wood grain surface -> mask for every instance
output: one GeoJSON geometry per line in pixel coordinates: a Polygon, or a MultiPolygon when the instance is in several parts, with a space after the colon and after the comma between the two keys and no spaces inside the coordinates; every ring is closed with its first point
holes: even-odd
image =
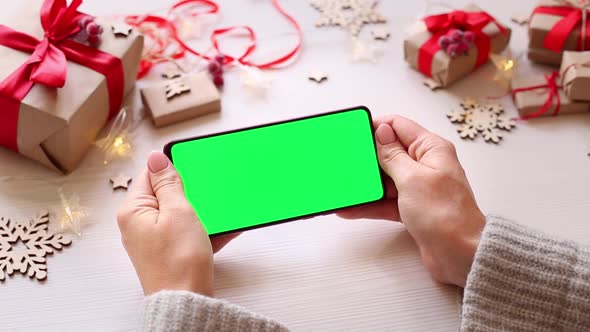
{"type": "MultiPolygon", "coordinates": [[[[59,203],[58,187],[80,196],[82,204],[94,209],[81,239],[75,238],[69,249],[48,258],[47,281],[39,282],[17,274],[0,284],[0,331],[131,331],[137,328],[138,313],[143,296],[132,266],[121,244],[115,216],[125,192],[113,192],[109,179],[119,173],[136,174],[145,166],[145,159],[150,150],[159,150],[170,140],[291,118],[360,104],[367,105],[376,116],[395,112],[412,118],[455,143],[481,208],[487,213],[499,214],[535,228],[588,243],[590,234],[590,157],[590,116],[585,114],[543,119],[522,123],[498,145],[487,144],[480,138],[474,142],[461,140],[445,114],[459,104],[460,98],[502,95],[502,91],[491,82],[495,70],[490,64],[446,90],[432,92],[422,84],[423,78],[404,64],[402,50],[403,37],[417,17],[424,15],[425,1],[381,1],[380,9],[389,19],[390,39],[384,42],[374,42],[381,50],[382,55],[377,64],[352,64],[350,58],[351,41],[347,33],[336,28],[318,29],[313,26],[318,14],[304,0],[283,0],[284,7],[300,21],[305,35],[305,44],[298,62],[286,69],[265,73],[274,81],[265,99],[257,97],[240,86],[238,70],[227,71],[222,112],[157,130],[145,119],[137,131],[134,159],[104,167],[97,151],[91,151],[78,170],[64,178],[4,149],[0,149],[0,215],[15,218],[25,218],[59,203]],[[319,85],[309,81],[307,75],[314,70],[324,71],[331,79],[319,85]]],[[[438,284],[431,279],[421,263],[414,243],[402,225],[383,221],[343,221],[333,215],[248,232],[239,237],[216,257],[216,282],[217,296],[279,320],[296,331],[456,331],[460,321],[460,299],[458,289],[438,284]]],[[[254,59],[269,59],[293,45],[294,37],[288,24],[274,12],[268,0],[220,0],[223,15],[218,25],[248,24],[258,30],[261,48],[254,59]]],[[[168,7],[171,0],[86,0],[83,10],[100,15],[144,12],[168,7]]],[[[535,1],[482,0],[477,4],[508,24],[514,13],[530,13],[535,1]]],[[[516,56],[524,53],[527,42],[526,28],[513,24],[514,34],[511,46],[516,56]]],[[[522,56],[522,73],[551,70],[530,65],[522,56]]],[[[0,17],[5,17],[20,0],[4,4],[0,17]]],[[[504,99],[508,114],[518,115],[509,99],[504,99]]],[[[240,43],[229,38],[228,50],[239,48],[240,43]]],[[[361,33],[364,40],[371,41],[370,26],[361,33]]],[[[467,3],[463,1],[449,1],[450,5],[459,8],[467,3]]],[[[133,100],[135,109],[140,109],[137,94],[133,100]]],[[[146,80],[159,78],[155,73],[146,80]]],[[[206,48],[206,42],[195,45],[206,48]]]]}

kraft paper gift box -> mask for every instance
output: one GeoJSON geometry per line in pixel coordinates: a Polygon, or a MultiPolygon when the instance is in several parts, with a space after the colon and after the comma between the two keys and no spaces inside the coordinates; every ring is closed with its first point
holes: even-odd
{"type": "Polygon", "coordinates": [[[566,95],[572,100],[590,102],[590,51],[585,52],[565,52],[563,58],[562,64],[560,69],[561,83],[566,95]]]}
{"type": "Polygon", "coordinates": [[[559,87],[557,72],[550,75],[537,75],[514,78],[512,82],[512,93],[515,104],[522,119],[528,119],[537,117],[587,112],[590,110],[590,104],[572,101],[566,95],[563,89],[559,87]],[[559,112],[555,111],[559,105],[559,112]]]}
{"type": "MultiPolygon", "coordinates": [[[[36,82],[20,102],[16,104],[13,114],[5,108],[0,112],[0,128],[9,129],[0,135],[0,144],[42,164],[52,169],[65,173],[73,171],[82,159],[99,132],[111,116],[115,115],[124,96],[133,89],[143,47],[143,37],[132,29],[128,36],[115,34],[110,23],[98,21],[103,28],[102,41],[96,49],[86,45],[82,46],[82,61],[97,61],[93,56],[104,58],[106,62],[95,64],[93,69],[72,61],[72,52],[80,51],[80,46],[70,46],[74,43],[82,45],[68,38],[55,37],[56,40],[44,39],[45,33],[40,21],[41,5],[53,6],[51,13],[70,13],[66,15],[61,15],[61,19],[79,20],[81,14],[61,8],[66,3],[58,0],[28,0],[20,2],[16,11],[0,23],[13,30],[32,36],[39,40],[30,43],[35,47],[49,40],[49,51],[51,55],[60,58],[60,48],[68,48],[64,61],[58,67],[66,72],[65,85],[52,87],[36,82]],[[98,71],[102,70],[112,76],[111,81],[98,71]]],[[[10,80],[16,71],[31,58],[31,52],[22,52],[6,45],[2,40],[5,36],[0,35],[0,80],[0,86],[10,80]]],[[[78,21],[62,23],[62,27],[51,32],[54,36],[79,24],[78,21]]],[[[43,60],[36,70],[42,70],[45,78],[60,70],[47,69],[43,60]]],[[[12,100],[6,90],[0,87],[0,105],[6,105],[6,100],[12,100]]],[[[49,20],[59,20],[55,15],[49,20]]],[[[25,82],[29,78],[25,75],[25,82]]]]}
{"type": "Polygon", "coordinates": [[[201,73],[179,77],[172,80],[168,80],[152,85],[141,90],[141,95],[144,105],[151,116],[156,127],[161,127],[184,121],[192,118],[221,110],[221,104],[220,93],[209,77],[207,73],[201,71],[201,73]],[[169,89],[179,89],[173,91],[169,89]]]}
{"type": "MultiPolygon", "coordinates": [[[[405,59],[411,67],[421,72],[426,76],[431,78],[443,87],[446,87],[471,73],[483,63],[478,64],[478,47],[472,44],[466,55],[451,57],[440,47],[431,55],[430,75],[419,67],[421,50],[424,45],[436,37],[426,28],[426,24],[422,24],[423,26],[420,32],[414,34],[404,40],[404,49],[405,59]]],[[[496,21],[492,21],[485,25],[481,30],[490,41],[490,53],[500,53],[505,50],[509,43],[511,35],[511,29],[501,23],[496,21]],[[503,32],[499,26],[503,27],[503,32]]],[[[478,6],[471,4],[464,8],[463,11],[469,13],[478,13],[483,11],[478,6]]],[[[486,63],[489,56],[489,52],[484,59],[486,63]]],[[[483,37],[476,35],[476,44],[478,39],[483,37]]],[[[453,16],[453,12],[447,14],[453,16]]]]}
{"type": "Polygon", "coordinates": [[[575,1],[557,0],[540,0],[529,21],[529,48],[528,55],[529,59],[535,62],[559,67],[561,63],[564,51],[581,51],[585,49],[590,50],[590,15],[587,21],[585,30],[589,33],[582,32],[582,9],[575,5],[575,1]],[[582,41],[582,35],[585,35],[585,42],[582,41]]]}

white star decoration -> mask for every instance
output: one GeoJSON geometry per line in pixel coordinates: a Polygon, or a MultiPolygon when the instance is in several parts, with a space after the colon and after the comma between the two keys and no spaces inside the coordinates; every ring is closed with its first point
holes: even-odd
{"type": "Polygon", "coordinates": [[[358,38],[353,38],[352,53],[352,60],[355,62],[366,62],[377,63],[378,52],[379,50],[372,46],[364,43],[358,38]]]}

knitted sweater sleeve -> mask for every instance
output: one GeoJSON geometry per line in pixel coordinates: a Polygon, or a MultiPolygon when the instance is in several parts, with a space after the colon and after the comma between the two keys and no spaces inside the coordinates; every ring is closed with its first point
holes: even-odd
{"type": "Polygon", "coordinates": [[[537,232],[512,222],[498,218],[488,218],[465,288],[462,312],[461,331],[590,331],[590,248],[582,246],[572,241],[563,240],[537,232]]]}
{"type": "Polygon", "coordinates": [[[246,331],[279,332],[289,331],[285,327],[274,321],[259,315],[250,312],[238,306],[223,301],[184,291],[162,291],[145,298],[141,315],[141,331],[221,331],[246,331]]]}

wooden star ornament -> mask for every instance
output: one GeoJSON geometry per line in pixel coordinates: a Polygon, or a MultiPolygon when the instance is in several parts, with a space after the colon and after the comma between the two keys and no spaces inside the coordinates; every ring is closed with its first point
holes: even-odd
{"type": "Polygon", "coordinates": [[[442,88],[442,85],[438,82],[430,78],[424,81],[423,84],[429,88],[433,91],[435,91],[442,88]]]}
{"type": "Polygon", "coordinates": [[[132,27],[124,23],[114,23],[116,24],[112,24],[112,30],[113,34],[117,37],[128,37],[131,33],[133,29],[132,27]]]}
{"type": "Polygon", "coordinates": [[[315,82],[319,84],[327,80],[328,80],[328,75],[321,71],[313,71],[315,72],[311,72],[308,77],[309,79],[310,80],[315,82]]]}
{"type": "Polygon", "coordinates": [[[529,16],[519,14],[515,14],[511,16],[511,21],[519,25],[526,25],[529,21],[529,16]]]}
{"type": "Polygon", "coordinates": [[[372,35],[375,40],[385,41],[389,39],[390,35],[390,32],[384,29],[377,29],[372,31],[372,35]]]}
{"type": "Polygon", "coordinates": [[[110,181],[112,185],[113,190],[121,189],[128,190],[129,185],[132,180],[132,178],[122,174],[120,174],[115,177],[111,178],[110,181]]]}

